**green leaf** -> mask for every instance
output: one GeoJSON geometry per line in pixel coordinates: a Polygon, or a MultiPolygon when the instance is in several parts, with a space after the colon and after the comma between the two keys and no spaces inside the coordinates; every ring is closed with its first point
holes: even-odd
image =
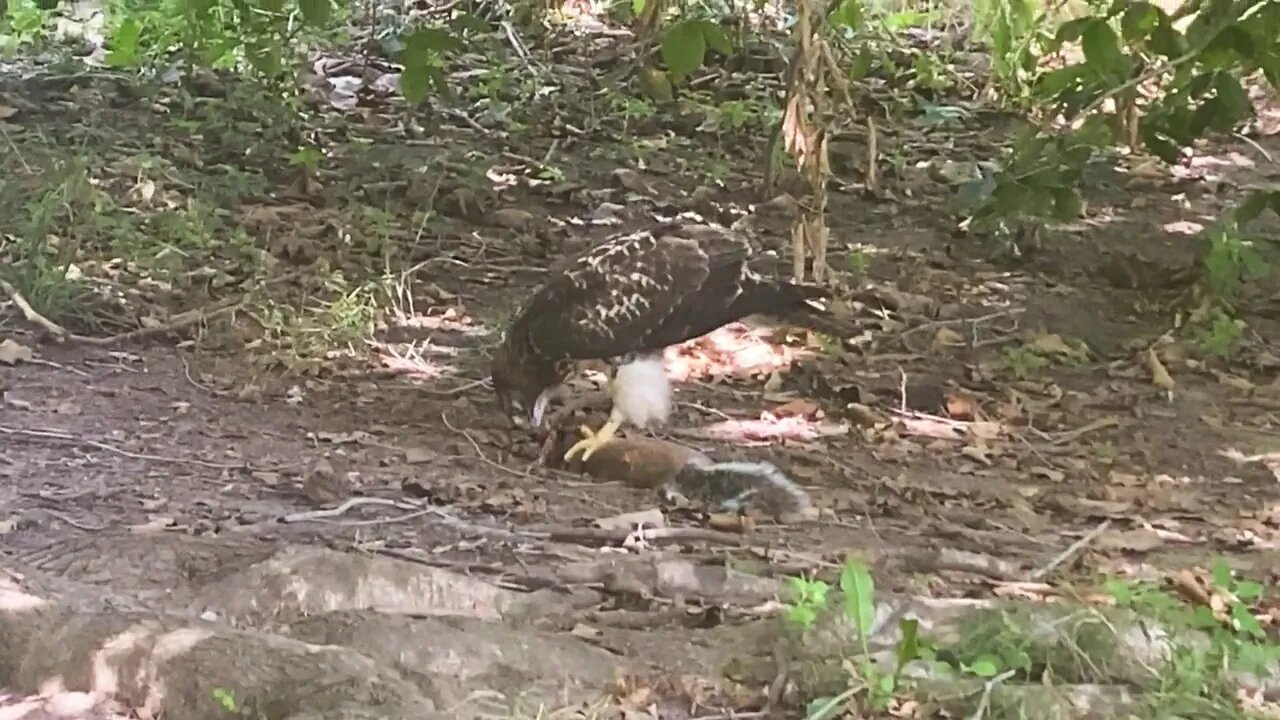
{"type": "Polygon", "coordinates": [[[669,72],[678,79],[690,74],[702,65],[706,50],[706,35],[698,21],[686,20],[671,26],[662,38],[660,52],[669,72]]]}
{"type": "Polygon", "coordinates": [[[1091,16],[1068,21],[1062,24],[1050,44],[1051,51],[1056,51],[1063,43],[1072,42],[1079,40],[1084,32],[1090,25],[1097,20],[1091,16]]]}
{"type": "Polygon", "coordinates": [[[1272,203],[1272,194],[1280,194],[1262,190],[1257,190],[1250,193],[1246,198],[1232,213],[1233,220],[1239,225],[1243,225],[1257,218],[1272,203]]]}
{"type": "Polygon", "coordinates": [[[863,9],[862,0],[843,0],[830,17],[833,26],[847,28],[855,31],[861,28],[863,20],[863,9]]]}
{"type": "Polygon", "coordinates": [[[442,94],[447,93],[447,83],[439,66],[428,63],[407,65],[400,78],[401,91],[407,102],[415,106],[426,98],[433,87],[442,94]]]}
{"type": "Polygon", "coordinates": [[[1153,5],[1147,2],[1132,2],[1124,10],[1121,21],[1122,34],[1125,40],[1130,43],[1144,39],[1161,23],[1161,11],[1153,5]]]}
{"type": "Polygon", "coordinates": [[[1052,99],[1060,97],[1064,91],[1079,87],[1083,74],[1083,67],[1079,65],[1071,65],[1050,72],[1044,75],[1039,79],[1036,89],[1038,94],[1042,97],[1052,99]]]}
{"type": "Polygon", "coordinates": [[[1116,81],[1126,79],[1129,74],[1130,63],[1121,48],[1118,36],[1105,20],[1095,19],[1084,31],[1081,37],[1081,42],[1087,65],[1096,75],[1116,81]]]}
{"type": "Polygon", "coordinates": [[[992,655],[984,655],[968,665],[968,670],[978,677],[989,678],[993,677],[999,673],[999,658],[992,655]]]}
{"type": "Polygon", "coordinates": [[[1242,601],[1250,602],[1255,601],[1261,598],[1263,589],[1263,584],[1253,581],[1239,581],[1234,589],[1234,594],[1242,601]]]}
{"type": "Polygon", "coordinates": [[[709,21],[700,21],[706,46],[707,47],[724,56],[732,55],[733,49],[729,38],[720,25],[709,21]]]}
{"type": "Polygon", "coordinates": [[[429,26],[416,29],[406,38],[406,54],[405,65],[412,63],[408,56],[418,57],[427,54],[434,55],[438,53],[458,52],[464,50],[465,46],[460,39],[446,28],[429,26]]]}
{"type": "Polygon", "coordinates": [[[483,33],[490,32],[493,28],[492,24],[480,17],[471,13],[463,12],[449,21],[448,26],[454,31],[458,33],[472,32],[473,33],[483,33]]]}
{"type": "Polygon", "coordinates": [[[1067,221],[1079,219],[1084,209],[1083,200],[1076,188],[1072,187],[1058,187],[1052,189],[1053,201],[1053,215],[1060,220],[1067,221]]]}
{"type": "Polygon", "coordinates": [[[644,11],[646,4],[646,0],[631,0],[632,11],[634,16],[640,16],[644,11]]]}
{"type": "Polygon", "coordinates": [[[109,65],[116,67],[130,66],[136,63],[139,55],[139,42],[141,34],[141,25],[132,18],[128,18],[120,24],[111,38],[111,49],[106,56],[106,60],[109,65]]]}
{"type": "Polygon", "coordinates": [[[840,702],[838,697],[819,697],[809,702],[806,708],[805,720],[831,720],[839,716],[844,710],[845,702],[840,702]]]}
{"type": "Polygon", "coordinates": [[[1169,19],[1162,14],[1160,23],[1151,31],[1149,45],[1155,53],[1168,59],[1174,59],[1186,53],[1187,49],[1186,41],[1182,34],[1173,28],[1169,19]]]}
{"type": "Polygon", "coordinates": [[[1118,606],[1123,607],[1127,606],[1133,601],[1135,594],[1131,585],[1123,580],[1115,579],[1110,579],[1104,582],[1104,588],[1116,602],[1118,606]]]}
{"type": "Polygon", "coordinates": [[[1214,79],[1213,87],[1218,98],[1222,99],[1226,112],[1233,117],[1232,124],[1253,115],[1254,109],[1247,92],[1233,73],[1226,71],[1219,71],[1214,79]]]}
{"type": "Polygon", "coordinates": [[[332,4],[331,0],[298,0],[301,13],[304,22],[314,27],[323,26],[328,23],[332,16],[332,4]]]}
{"type": "Polygon", "coordinates": [[[852,621],[863,638],[868,638],[874,626],[875,616],[874,581],[868,569],[862,564],[852,561],[848,561],[842,571],[840,579],[840,588],[844,595],[846,616],[852,621]]]}
{"type": "Polygon", "coordinates": [[[1266,634],[1258,620],[1249,610],[1247,606],[1238,603],[1232,606],[1231,612],[1233,623],[1239,631],[1256,638],[1265,638],[1266,634]]]}
{"type": "Polygon", "coordinates": [[[1258,56],[1257,49],[1250,34],[1237,25],[1226,27],[1212,39],[1199,54],[1197,59],[1203,67],[1215,69],[1228,69],[1244,60],[1251,60],[1258,56]]]}
{"type": "Polygon", "coordinates": [[[859,53],[852,60],[849,67],[849,78],[854,81],[861,80],[867,76],[873,66],[874,56],[869,44],[865,44],[859,53]]]}
{"type": "Polygon", "coordinates": [[[282,68],[282,60],[279,46],[265,44],[246,48],[245,53],[250,65],[263,76],[272,77],[278,75],[282,68]]]}
{"type": "Polygon", "coordinates": [[[899,623],[899,628],[901,635],[897,650],[896,668],[895,673],[900,673],[907,664],[919,658],[920,654],[918,630],[919,622],[916,618],[902,619],[899,623]]]}
{"type": "Polygon", "coordinates": [[[1225,590],[1230,589],[1233,579],[1233,573],[1230,567],[1223,558],[1218,558],[1213,563],[1211,569],[1212,579],[1216,587],[1225,590]]]}

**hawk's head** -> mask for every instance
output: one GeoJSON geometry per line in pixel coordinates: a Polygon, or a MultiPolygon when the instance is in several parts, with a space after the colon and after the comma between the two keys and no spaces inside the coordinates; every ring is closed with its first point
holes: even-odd
{"type": "Polygon", "coordinates": [[[553,392],[564,375],[558,363],[533,353],[514,353],[510,344],[504,343],[495,354],[491,367],[491,382],[503,411],[517,427],[524,429],[541,427],[553,392]]]}

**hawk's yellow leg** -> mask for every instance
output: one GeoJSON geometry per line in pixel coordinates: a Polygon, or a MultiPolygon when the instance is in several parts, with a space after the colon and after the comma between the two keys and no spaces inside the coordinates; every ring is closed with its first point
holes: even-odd
{"type": "Polygon", "coordinates": [[[615,405],[611,410],[608,421],[597,431],[593,432],[585,425],[579,428],[585,437],[573,445],[564,455],[564,462],[570,462],[577,454],[582,453],[582,460],[585,461],[598,449],[609,442],[616,434],[623,422],[623,414],[615,405]]]}

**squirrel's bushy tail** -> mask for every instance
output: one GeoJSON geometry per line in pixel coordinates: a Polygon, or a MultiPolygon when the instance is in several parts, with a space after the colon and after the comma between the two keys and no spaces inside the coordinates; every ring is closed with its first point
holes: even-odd
{"type": "Polygon", "coordinates": [[[711,462],[703,457],[695,459],[683,466],[667,487],[668,492],[675,491],[686,499],[718,512],[738,512],[755,509],[779,519],[798,516],[805,517],[815,513],[809,494],[789,478],[776,466],[767,462],[711,462]]]}

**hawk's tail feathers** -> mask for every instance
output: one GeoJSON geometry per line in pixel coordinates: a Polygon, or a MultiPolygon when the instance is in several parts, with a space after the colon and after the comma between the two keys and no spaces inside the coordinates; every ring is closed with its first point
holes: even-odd
{"type": "Polygon", "coordinates": [[[824,288],[790,282],[776,283],[772,288],[774,297],[771,307],[761,312],[772,316],[778,320],[819,333],[842,339],[857,335],[861,329],[858,324],[851,320],[838,317],[828,307],[832,294],[824,288]]]}
{"type": "Polygon", "coordinates": [[[862,329],[853,320],[840,318],[824,307],[816,307],[812,301],[806,301],[798,306],[794,306],[787,311],[778,315],[778,319],[790,324],[839,339],[848,338],[858,334],[862,329]]]}

